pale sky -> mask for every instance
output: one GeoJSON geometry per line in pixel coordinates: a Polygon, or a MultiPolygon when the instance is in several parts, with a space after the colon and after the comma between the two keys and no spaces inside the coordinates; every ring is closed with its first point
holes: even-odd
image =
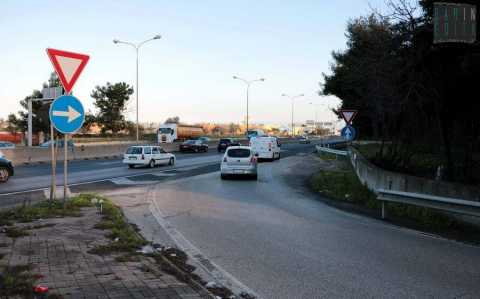
{"type": "MultiPolygon", "coordinates": [[[[369,4],[378,7],[384,0],[292,0],[288,1],[260,0],[230,1],[226,0],[182,1],[41,1],[1,0],[0,34],[1,38],[0,55],[0,83],[1,119],[20,109],[19,101],[36,89],[40,89],[53,70],[45,51],[48,47],[91,55],[90,60],[72,92],[84,103],[86,110],[94,111],[93,100],[89,95],[95,86],[124,81],[135,86],[135,50],[125,45],[114,45],[113,38],[136,43],[160,33],[163,38],[146,44],[140,51],[140,122],[163,122],[168,116],[179,116],[183,122],[239,122],[244,119],[246,113],[245,84],[232,78],[233,74],[248,79],[264,77],[266,81],[252,85],[250,96],[250,122],[286,124],[291,121],[291,102],[280,94],[306,94],[295,103],[295,121],[302,121],[315,118],[312,101],[318,106],[318,121],[329,121],[335,118],[325,107],[339,104],[336,98],[321,98],[317,93],[322,71],[328,73],[331,60],[331,51],[345,48],[345,29],[348,20],[370,12],[369,4]]],[[[135,95],[129,103],[129,119],[134,119],[135,95]]]]}

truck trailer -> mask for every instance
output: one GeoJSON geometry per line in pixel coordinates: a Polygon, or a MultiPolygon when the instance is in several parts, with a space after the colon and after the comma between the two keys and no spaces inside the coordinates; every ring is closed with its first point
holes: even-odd
{"type": "Polygon", "coordinates": [[[158,130],[157,139],[158,137],[158,143],[172,143],[178,140],[184,140],[198,138],[204,135],[204,131],[201,126],[187,125],[179,124],[175,124],[162,124],[158,130]]]}

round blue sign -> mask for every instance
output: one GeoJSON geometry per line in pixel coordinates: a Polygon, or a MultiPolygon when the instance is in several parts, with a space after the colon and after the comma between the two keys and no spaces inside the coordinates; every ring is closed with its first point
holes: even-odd
{"type": "Polygon", "coordinates": [[[84,121],[85,115],[84,109],[82,104],[76,97],[68,95],[64,95],[59,97],[52,102],[49,113],[50,120],[55,128],[60,132],[64,134],[70,134],[75,132],[82,127],[84,121]]]}
{"type": "Polygon", "coordinates": [[[341,136],[347,141],[351,141],[355,139],[357,134],[355,128],[354,128],[351,126],[348,125],[342,129],[341,132],[341,136]]]}

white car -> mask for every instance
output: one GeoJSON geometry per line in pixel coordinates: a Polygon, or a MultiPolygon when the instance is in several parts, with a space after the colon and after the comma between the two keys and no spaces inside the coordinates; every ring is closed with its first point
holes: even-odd
{"type": "Polygon", "coordinates": [[[174,165],[176,159],[175,155],[167,152],[162,148],[158,146],[130,146],[124,155],[123,163],[128,165],[131,169],[132,168],[137,165],[149,166],[151,169],[157,165],[174,165]]]}
{"type": "Polygon", "coordinates": [[[250,140],[250,145],[253,151],[258,154],[258,159],[267,159],[271,161],[275,160],[280,159],[280,148],[277,137],[262,136],[260,137],[252,137],[250,140]]]}
{"type": "Polygon", "coordinates": [[[221,164],[221,179],[225,179],[231,176],[248,176],[256,180],[257,178],[257,155],[250,147],[244,146],[232,146],[228,147],[223,157],[221,164]]]}

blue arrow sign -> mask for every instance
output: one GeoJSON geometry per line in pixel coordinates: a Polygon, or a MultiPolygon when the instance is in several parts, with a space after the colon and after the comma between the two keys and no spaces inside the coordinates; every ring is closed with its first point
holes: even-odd
{"type": "Polygon", "coordinates": [[[60,132],[64,134],[70,134],[75,132],[82,127],[84,121],[85,115],[84,109],[82,104],[76,97],[68,95],[64,95],[59,97],[51,104],[49,114],[50,120],[55,128],[60,132]]]}
{"type": "Polygon", "coordinates": [[[341,136],[347,141],[351,141],[355,139],[356,137],[356,130],[351,126],[348,125],[342,129],[341,132],[341,136]]]}

